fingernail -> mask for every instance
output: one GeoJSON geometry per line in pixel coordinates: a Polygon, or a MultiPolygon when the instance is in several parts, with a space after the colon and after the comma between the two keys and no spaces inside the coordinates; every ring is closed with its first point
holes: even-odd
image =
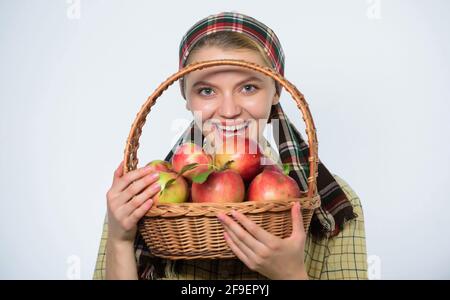
{"type": "Polygon", "coordinates": [[[218,213],[217,217],[220,222],[223,223],[223,216],[219,214],[218,213]]]}
{"type": "Polygon", "coordinates": [[[235,217],[236,217],[237,214],[235,210],[232,210],[231,213],[232,216],[235,217]]]}
{"type": "Polygon", "coordinates": [[[152,192],[157,192],[160,188],[160,187],[159,183],[155,183],[152,187],[152,192]]]}
{"type": "Polygon", "coordinates": [[[160,174],[158,173],[151,173],[149,176],[151,180],[156,179],[160,177],[160,174]]]}

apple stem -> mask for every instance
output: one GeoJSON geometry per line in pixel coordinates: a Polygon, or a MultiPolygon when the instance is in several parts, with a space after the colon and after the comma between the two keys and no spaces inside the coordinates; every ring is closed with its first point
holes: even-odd
{"type": "Polygon", "coordinates": [[[230,168],[230,166],[234,161],[235,160],[231,160],[229,161],[228,161],[222,166],[220,171],[226,170],[230,168]]]}

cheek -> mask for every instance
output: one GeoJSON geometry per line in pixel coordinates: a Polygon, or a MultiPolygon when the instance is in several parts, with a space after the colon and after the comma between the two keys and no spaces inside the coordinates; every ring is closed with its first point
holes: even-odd
{"type": "Polygon", "coordinates": [[[215,112],[217,108],[217,104],[213,101],[206,101],[195,99],[189,99],[188,102],[189,108],[192,114],[197,117],[197,116],[202,118],[201,119],[202,123],[207,120],[213,117],[215,112]]]}
{"type": "Polygon", "coordinates": [[[270,113],[271,106],[272,100],[267,97],[256,97],[253,99],[246,99],[248,100],[242,102],[241,106],[251,115],[253,119],[261,120],[263,119],[267,119],[270,113]]]}

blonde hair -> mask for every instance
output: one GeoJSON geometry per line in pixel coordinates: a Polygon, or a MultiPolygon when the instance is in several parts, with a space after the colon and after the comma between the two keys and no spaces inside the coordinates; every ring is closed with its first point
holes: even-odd
{"type": "MultiPolygon", "coordinates": [[[[274,68],[266,52],[263,47],[251,38],[242,33],[230,31],[220,31],[205,36],[200,39],[194,46],[191,50],[186,60],[186,65],[190,63],[190,58],[193,53],[199,50],[204,47],[212,47],[214,46],[223,49],[246,49],[258,52],[262,58],[265,63],[267,67],[274,68]]],[[[277,95],[279,95],[281,91],[281,88],[277,81],[275,82],[277,95]]]]}

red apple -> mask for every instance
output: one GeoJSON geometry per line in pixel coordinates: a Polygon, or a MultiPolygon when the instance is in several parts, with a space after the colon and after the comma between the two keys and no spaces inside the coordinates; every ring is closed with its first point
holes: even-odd
{"type": "Polygon", "coordinates": [[[215,166],[221,168],[229,161],[233,161],[229,166],[229,168],[236,171],[242,177],[244,181],[251,181],[259,172],[260,174],[262,168],[261,163],[261,159],[263,156],[262,152],[257,142],[247,138],[243,138],[236,135],[225,139],[224,140],[221,145],[218,145],[214,158],[214,162],[215,166]]]}
{"type": "Polygon", "coordinates": [[[181,175],[191,180],[197,175],[204,172],[209,170],[212,166],[212,157],[203,151],[201,147],[192,142],[188,142],[183,144],[178,147],[173,156],[171,161],[173,170],[178,173],[186,166],[194,163],[198,163],[199,165],[192,169],[188,171],[181,175]]]}
{"type": "Polygon", "coordinates": [[[281,172],[268,169],[264,169],[260,174],[256,176],[250,184],[248,189],[247,200],[250,201],[273,200],[279,200],[291,198],[301,198],[302,193],[297,183],[294,179],[289,176],[284,174],[281,172]]]}
{"type": "Polygon", "coordinates": [[[177,174],[173,172],[166,172],[160,171],[159,174],[160,176],[157,182],[161,186],[161,190],[154,196],[153,200],[157,203],[182,203],[187,201],[189,196],[189,188],[188,184],[185,179],[180,175],[177,179],[177,174]],[[171,182],[167,184],[170,180],[171,182]],[[171,179],[175,179],[174,181],[171,179]]]}
{"type": "Polygon", "coordinates": [[[170,163],[166,161],[162,160],[154,160],[150,162],[145,166],[149,166],[153,167],[149,170],[153,171],[157,171],[155,172],[161,171],[170,172],[170,171],[172,167],[170,163]]]}
{"type": "Polygon", "coordinates": [[[227,168],[226,170],[212,172],[208,177],[206,181],[202,183],[192,183],[192,201],[197,203],[210,202],[222,203],[233,202],[243,202],[245,195],[245,185],[240,175],[236,172],[227,168]]]}

